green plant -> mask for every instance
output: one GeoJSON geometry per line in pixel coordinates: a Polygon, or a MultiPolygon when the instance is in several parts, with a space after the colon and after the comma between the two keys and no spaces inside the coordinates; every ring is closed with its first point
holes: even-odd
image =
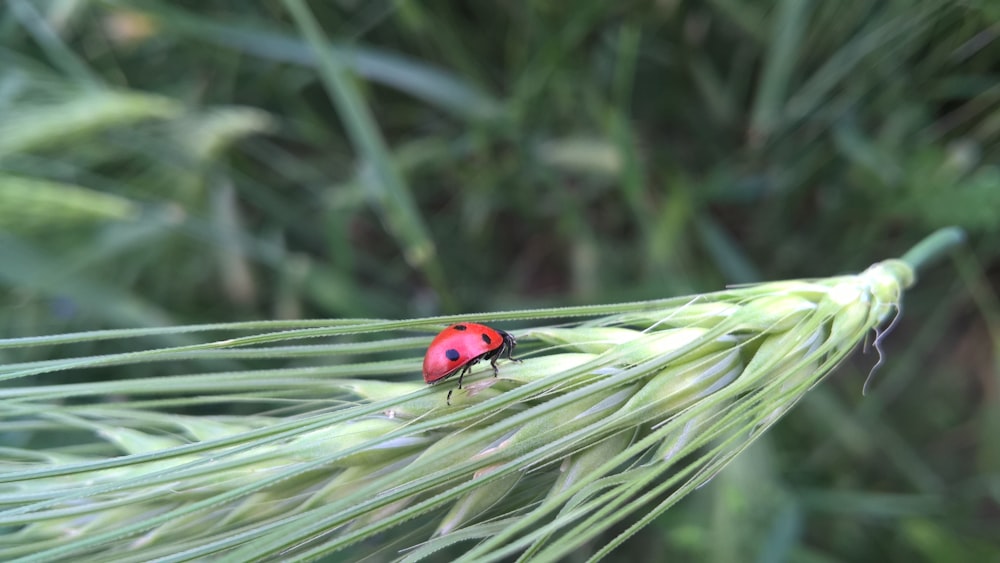
{"type": "Polygon", "coordinates": [[[535,326],[519,331],[526,362],[502,365],[501,378],[472,377],[447,407],[443,387],[393,379],[394,375],[416,372],[417,360],[406,352],[426,346],[427,338],[394,335],[400,331],[429,330],[470,316],[397,321],[278,322],[58,335],[0,342],[6,349],[183,332],[225,331],[230,337],[192,345],[0,366],[0,376],[7,380],[87,368],[234,359],[323,358],[321,365],[3,388],[0,392],[3,434],[37,439],[56,434],[61,445],[7,447],[0,482],[0,523],[11,531],[0,541],[0,558],[96,558],[104,561],[187,560],[220,555],[233,560],[305,560],[346,549],[352,561],[368,554],[418,561],[442,549],[461,560],[488,561],[519,554],[523,560],[558,561],[619,521],[630,526],[592,555],[600,558],[718,472],[784,414],[873,331],[898,314],[903,291],[914,282],[914,269],[962,240],[960,231],[945,229],[900,260],[880,262],[859,275],[762,284],[702,295],[629,304],[496,313],[490,319],[527,319],[535,326]],[[234,404],[239,415],[192,414],[234,404]],[[334,340],[324,344],[291,344],[306,338],[334,340]],[[267,328],[269,332],[237,337],[234,332],[267,328]],[[585,318],[554,327],[538,322],[585,318]]]}
{"type": "MultiPolygon", "coordinates": [[[[192,345],[284,327],[328,326],[296,318],[384,319],[654,299],[735,284],[862,270],[873,256],[894,256],[932,229],[956,224],[969,233],[971,253],[955,259],[956,271],[929,272],[906,298],[906,311],[884,343],[888,360],[864,398],[860,391],[872,359],[850,360],[697,495],[690,495],[608,557],[627,561],[651,552],[682,560],[907,560],[998,560],[995,484],[1000,471],[997,363],[1000,305],[997,298],[998,160],[998,3],[993,0],[800,1],[698,0],[643,2],[481,2],[313,1],[295,14],[280,2],[129,0],[6,0],[0,16],[0,338],[128,328],[129,339],[88,338],[55,346],[0,347],[0,363],[7,365],[192,345]],[[214,332],[167,328],[263,319],[288,320],[214,332]]],[[[53,372],[4,385],[117,383],[173,375],[319,367],[368,357],[324,356],[326,348],[194,352],[186,359],[53,372]]],[[[64,432],[17,432],[0,435],[0,446],[44,450],[91,438],[64,432]]],[[[184,406],[183,415],[259,414],[259,406],[231,402],[184,406]]],[[[376,357],[408,360],[394,377],[411,377],[419,342],[405,340],[376,357]]],[[[331,342],[363,355],[367,336],[343,334],[331,342]]],[[[614,540],[617,526],[594,539],[583,551],[614,540]]],[[[169,410],[179,397],[144,398],[169,410]]],[[[270,390],[276,383],[263,375],[248,382],[270,390]]]]}

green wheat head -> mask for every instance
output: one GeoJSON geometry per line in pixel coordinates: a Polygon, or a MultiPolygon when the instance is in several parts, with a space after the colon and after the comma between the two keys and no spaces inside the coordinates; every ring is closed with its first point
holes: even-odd
{"type": "Polygon", "coordinates": [[[87,357],[14,363],[0,367],[0,377],[22,383],[0,389],[3,433],[24,438],[24,447],[5,447],[0,465],[0,559],[133,561],[220,558],[233,561],[310,560],[339,551],[338,558],[499,560],[513,555],[531,561],[556,561],[612,526],[626,524],[626,531],[593,555],[596,560],[717,473],[867,338],[899,313],[902,292],[914,282],[913,266],[903,260],[886,260],[857,275],[764,284],[653,302],[402,321],[362,320],[277,322],[74,334],[0,341],[7,358],[23,348],[109,340],[125,346],[132,337],[197,337],[201,343],[87,357]],[[444,399],[454,380],[428,387],[420,379],[420,358],[432,335],[447,323],[463,320],[513,321],[523,363],[501,362],[497,379],[487,365],[474,370],[448,406],[444,399]],[[79,383],[70,379],[83,368],[152,367],[157,361],[190,367],[192,374],[79,383]],[[248,369],[240,366],[265,360],[296,361],[295,367],[248,369]],[[55,434],[66,445],[36,449],[29,440],[55,434]],[[68,382],[45,385],[30,379],[44,373],[68,382]],[[222,408],[237,415],[212,415],[222,408]]]}

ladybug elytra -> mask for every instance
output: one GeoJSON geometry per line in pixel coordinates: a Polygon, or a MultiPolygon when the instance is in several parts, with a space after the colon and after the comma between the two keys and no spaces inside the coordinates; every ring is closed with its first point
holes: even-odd
{"type": "MultiPolygon", "coordinates": [[[[521,361],[512,357],[516,342],[515,338],[505,331],[474,323],[459,323],[448,327],[438,334],[431,343],[425,355],[423,363],[423,376],[426,383],[432,384],[459,373],[458,388],[462,388],[462,379],[472,366],[480,361],[489,360],[496,377],[498,373],[497,360],[504,357],[516,362],[521,361]]],[[[452,391],[449,391],[447,399],[449,405],[452,391]]]]}

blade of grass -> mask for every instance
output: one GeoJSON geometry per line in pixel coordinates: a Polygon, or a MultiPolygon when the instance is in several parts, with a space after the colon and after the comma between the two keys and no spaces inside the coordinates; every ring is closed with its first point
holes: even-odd
{"type": "Polygon", "coordinates": [[[768,27],[763,6],[759,6],[753,3],[736,0],[709,0],[709,4],[713,5],[718,12],[727,17],[731,24],[736,25],[761,45],[767,43],[771,31],[768,27]]]}
{"type": "Polygon", "coordinates": [[[103,83],[74,52],[64,42],[32,4],[24,0],[11,0],[8,4],[13,15],[33,37],[38,44],[46,53],[54,65],[61,69],[68,76],[72,77],[82,86],[94,88],[99,88],[103,83]]]}
{"type": "MultiPolygon", "coordinates": [[[[634,25],[623,25],[618,34],[617,54],[612,95],[614,106],[611,112],[609,134],[617,147],[622,160],[621,174],[619,184],[624,199],[630,206],[634,223],[643,234],[642,240],[651,240],[652,214],[649,204],[646,175],[636,149],[638,135],[634,132],[628,117],[631,113],[631,101],[635,78],[635,71],[641,37],[641,31],[634,25]]],[[[658,254],[647,248],[646,263],[658,269],[662,268],[663,264],[658,254]]]]}
{"type": "Polygon", "coordinates": [[[34,150],[60,144],[64,145],[83,137],[115,128],[147,121],[173,118],[181,112],[181,105],[168,98],[130,91],[119,91],[95,89],[80,91],[63,82],[59,99],[43,103],[21,104],[3,112],[3,120],[0,124],[0,158],[12,153],[34,150]]]}
{"type": "MultiPolygon", "coordinates": [[[[503,112],[499,102],[488,94],[463,81],[460,77],[445,70],[409,57],[369,47],[350,46],[343,44],[328,44],[323,48],[335,51],[342,62],[358,75],[405,92],[434,106],[443,111],[471,120],[493,120],[503,112]]],[[[217,23],[209,18],[188,13],[166,3],[146,1],[136,2],[123,2],[119,0],[103,0],[103,4],[140,11],[152,17],[169,32],[233,49],[262,59],[318,67],[319,60],[313,47],[296,38],[248,23],[236,22],[217,23]]]]}
{"type": "Polygon", "coordinates": [[[6,266],[0,270],[0,283],[14,287],[30,287],[36,293],[51,299],[66,298],[111,322],[125,326],[153,326],[170,324],[170,315],[135,295],[126,293],[117,288],[113,289],[97,281],[88,279],[77,273],[71,278],[63,275],[63,264],[40,249],[9,236],[0,236],[0,262],[6,266]]]}
{"type": "Polygon", "coordinates": [[[579,47],[596,21],[605,15],[606,3],[592,0],[574,4],[574,9],[568,13],[570,17],[556,32],[546,36],[545,40],[537,49],[523,69],[520,70],[513,88],[512,105],[516,112],[523,113],[522,106],[536,103],[544,90],[550,85],[552,76],[562,62],[579,47]]]}
{"type": "Polygon", "coordinates": [[[888,19],[876,18],[868,26],[857,33],[810,76],[798,90],[787,101],[786,116],[791,119],[797,119],[816,111],[833,91],[868,57],[876,53],[881,57],[890,57],[894,50],[905,45],[910,41],[922,37],[922,31],[934,24],[935,18],[948,8],[947,4],[932,2],[920,5],[920,9],[910,10],[897,16],[889,15],[888,19]]]}
{"type": "Polygon", "coordinates": [[[330,49],[321,29],[304,2],[300,0],[286,0],[285,5],[318,57],[318,72],[342,119],[352,143],[365,162],[363,166],[374,176],[366,184],[371,190],[380,212],[411,265],[423,272],[431,286],[436,290],[446,309],[453,309],[452,298],[444,274],[436,257],[436,249],[409,190],[393,160],[371,112],[338,53],[330,49]]]}
{"type": "Polygon", "coordinates": [[[718,270],[724,275],[728,284],[758,283],[762,278],[760,271],[752,262],[741,245],[737,244],[708,213],[698,213],[694,218],[694,223],[698,236],[718,270]]]}
{"type": "Polygon", "coordinates": [[[787,94],[798,54],[802,52],[801,44],[807,28],[811,2],[807,0],[783,0],[776,9],[778,13],[774,19],[771,32],[774,37],[766,58],[763,74],[756,95],[749,128],[751,137],[758,142],[763,142],[771,136],[781,118],[783,108],[787,100],[787,94]]]}

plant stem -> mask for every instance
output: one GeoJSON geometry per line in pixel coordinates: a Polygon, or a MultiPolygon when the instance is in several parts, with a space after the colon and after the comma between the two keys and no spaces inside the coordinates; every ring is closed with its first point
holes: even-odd
{"type": "Polygon", "coordinates": [[[927,268],[965,242],[966,236],[964,231],[958,227],[946,227],[934,232],[909,250],[901,259],[918,272],[927,268]]]}

